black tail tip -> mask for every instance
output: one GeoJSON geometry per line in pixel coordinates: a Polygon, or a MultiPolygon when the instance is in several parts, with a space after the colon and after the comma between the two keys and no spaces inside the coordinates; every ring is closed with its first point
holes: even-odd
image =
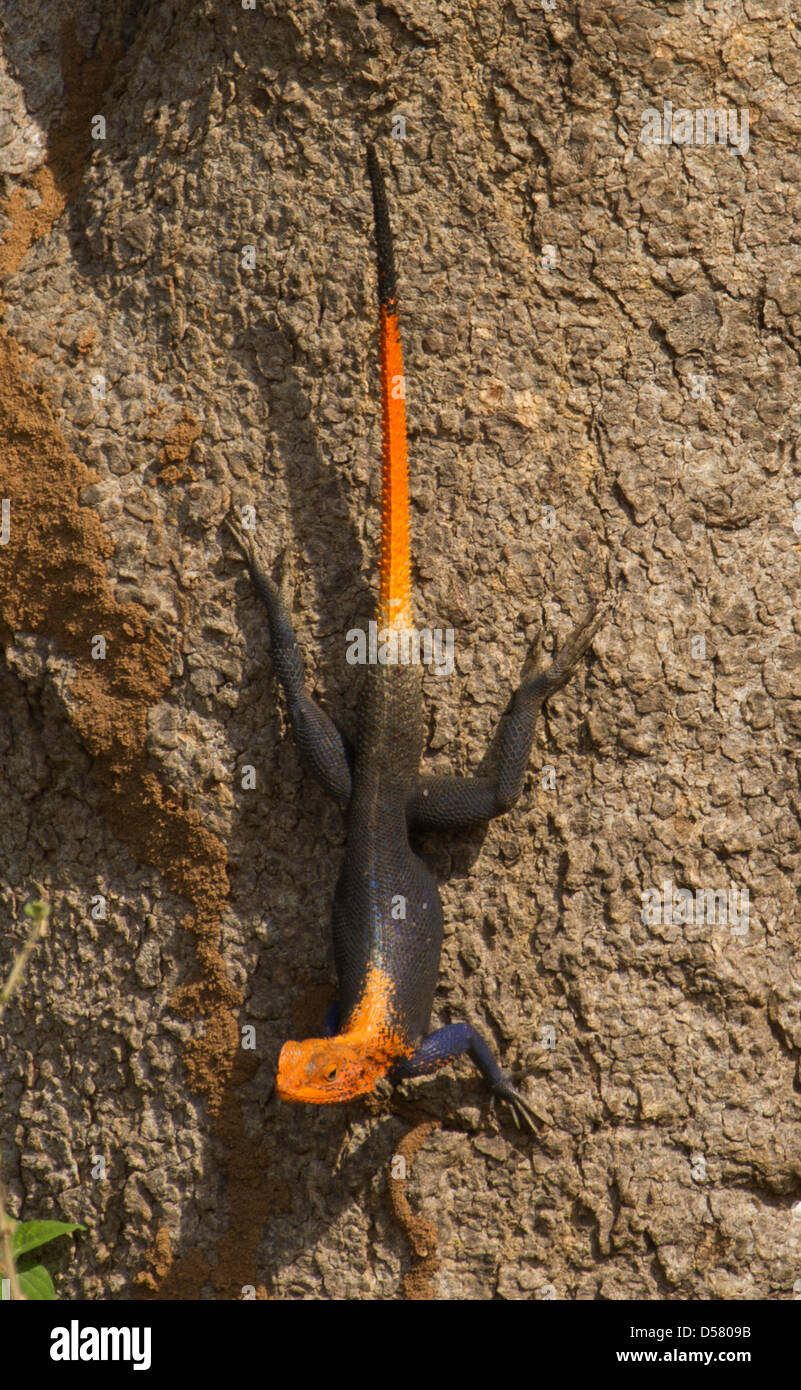
{"type": "Polygon", "coordinates": [[[373,185],[382,180],[382,173],[375,146],[372,142],[367,142],[366,147],[367,171],[370,182],[373,185]]]}
{"type": "Polygon", "coordinates": [[[378,266],[378,281],[379,303],[383,306],[388,307],[395,304],[397,292],[391,229],[384,180],[375,147],[370,141],[366,145],[368,174],[371,187],[374,213],[378,266]]]}

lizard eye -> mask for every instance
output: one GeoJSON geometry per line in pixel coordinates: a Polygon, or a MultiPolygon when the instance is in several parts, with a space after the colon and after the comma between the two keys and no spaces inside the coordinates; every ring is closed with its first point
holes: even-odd
{"type": "Polygon", "coordinates": [[[337,1065],[331,1065],[325,1074],[325,1080],[330,1081],[336,1079],[337,1073],[337,1065]]]}

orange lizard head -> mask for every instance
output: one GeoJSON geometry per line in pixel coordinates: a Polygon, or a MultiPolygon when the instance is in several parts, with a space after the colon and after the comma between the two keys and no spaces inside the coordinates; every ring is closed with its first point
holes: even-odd
{"type": "Polygon", "coordinates": [[[279,1058],[277,1089],[280,1098],[287,1101],[317,1104],[344,1102],[372,1092],[378,1079],[386,1073],[390,1061],[340,1037],[321,1039],[309,1039],[299,1043],[290,1041],[282,1047],[279,1058]]]}

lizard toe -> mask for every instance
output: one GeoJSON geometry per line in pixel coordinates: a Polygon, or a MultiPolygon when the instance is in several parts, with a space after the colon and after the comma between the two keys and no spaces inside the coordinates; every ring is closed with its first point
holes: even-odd
{"type": "Polygon", "coordinates": [[[531,1103],[527,1101],[517,1089],[510,1076],[506,1076],[493,1087],[493,1097],[503,1101],[509,1106],[515,1126],[519,1129],[521,1120],[531,1133],[536,1133],[536,1123],[542,1124],[546,1122],[546,1117],[537,1111],[531,1103]]]}

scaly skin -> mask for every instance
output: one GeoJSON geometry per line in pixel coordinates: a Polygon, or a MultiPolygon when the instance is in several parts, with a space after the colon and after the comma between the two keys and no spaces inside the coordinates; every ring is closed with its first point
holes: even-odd
{"type": "MultiPolygon", "coordinates": [[[[431,777],[418,772],[424,742],[420,666],[397,660],[367,665],[355,751],[304,688],[303,660],[292,629],[285,589],[272,581],[250,535],[230,519],[227,525],[248,562],[253,581],[267,608],[274,665],[287,701],[295,738],[305,762],[347,814],[347,844],[333,907],[334,956],[341,992],[329,1036],[285,1043],[280,1055],[276,1090],[283,1100],[318,1104],[347,1101],[372,1092],[381,1076],[393,1081],[437,1070],[467,1052],[495,1095],[511,1105],[513,1117],[533,1127],[537,1114],[501,1069],[482,1035],[466,1022],[428,1032],[441,951],[442,915],[436,881],[409,841],[413,830],[466,826],[503,813],[518,801],[529,760],[535,724],[541,704],[570,678],[602,619],[594,602],[549,666],[538,651],[530,654],[521,685],[499,731],[495,775],[481,778],[431,777]]],[[[412,628],[406,427],[393,248],[384,185],[373,146],[368,146],[368,170],[374,205],[378,262],[382,427],[382,538],[377,623],[400,634],[412,628]]]]}

